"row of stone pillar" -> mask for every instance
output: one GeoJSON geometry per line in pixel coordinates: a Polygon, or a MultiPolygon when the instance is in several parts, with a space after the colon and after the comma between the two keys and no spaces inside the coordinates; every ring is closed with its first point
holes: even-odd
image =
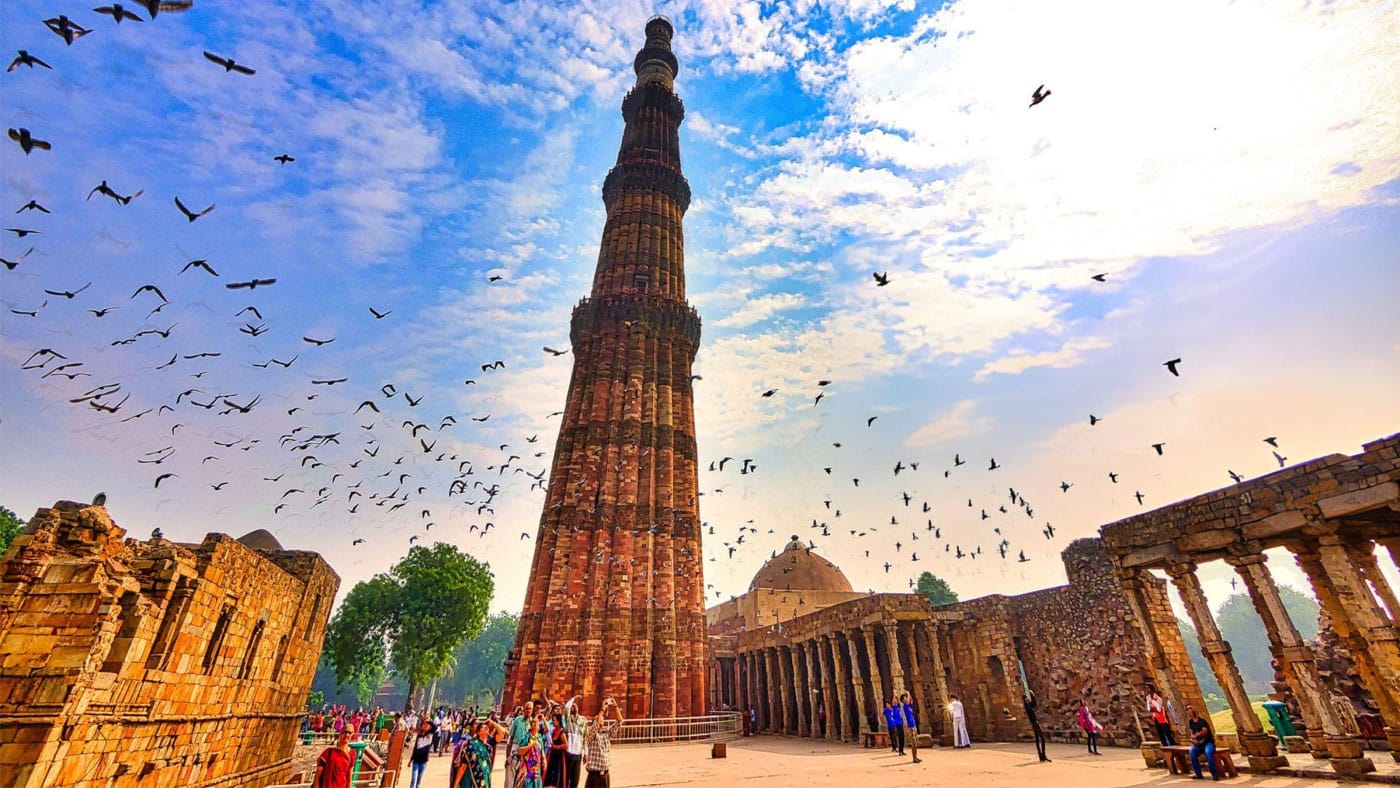
{"type": "MultiPolygon", "coordinates": [[[[1330,534],[1288,545],[1298,565],[1308,577],[1321,607],[1327,611],[1341,640],[1351,652],[1363,682],[1380,709],[1393,756],[1400,761],[1400,644],[1396,624],[1400,602],[1378,567],[1374,543],[1330,534]]],[[[1313,757],[1329,758],[1338,774],[1355,776],[1375,769],[1374,763],[1363,755],[1362,742],[1347,732],[1324,690],[1312,649],[1305,643],[1287,613],[1260,546],[1248,544],[1225,559],[1238,572],[1265,627],[1273,654],[1283,669],[1301,710],[1313,757]]],[[[1250,703],[1228,642],[1222,638],[1196,574],[1196,563],[1184,560],[1166,568],[1197,631],[1202,650],[1227,700],[1245,753],[1255,771],[1287,765],[1250,703]]],[[[1181,697],[1148,618],[1143,615],[1142,569],[1125,569],[1117,573],[1143,627],[1159,686],[1170,697],[1181,697]]],[[[1393,561],[1398,545],[1386,544],[1393,561]]]]}
{"type": "Polygon", "coordinates": [[[883,701],[909,691],[923,730],[928,733],[931,723],[941,722],[941,709],[947,698],[946,683],[935,631],[915,626],[901,628],[895,620],[817,635],[788,645],[768,647],[738,654],[733,660],[718,660],[722,681],[731,682],[741,711],[756,710],[756,730],[848,742],[857,742],[874,717],[876,725],[883,725],[883,701]],[[929,655],[934,676],[925,678],[920,655],[929,655]]]}

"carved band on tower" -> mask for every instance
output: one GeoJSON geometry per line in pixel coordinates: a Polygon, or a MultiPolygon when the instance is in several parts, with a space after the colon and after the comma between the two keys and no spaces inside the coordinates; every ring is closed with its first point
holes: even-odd
{"type": "Polygon", "coordinates": [[[629,717],[672,717],[705,714],[706,636],[698,507],[698,480],[691,372],[700,337],[700,319],[685,297],[682,219],[690,200],[690,189],[681,169],[678,131],[685,109],[672,90],[678,65],[670,46],[674,28],[664,17],[653,17],[646,25],[646,42],[633,61],[637,82],[621,103],[625,128],[616,164],[606,177],[602,192],[607,214],[591,294],[574,309],[571,325],[574,364],[515,646],[508,656],[504,708],[545,696],[559,701],[580,693],[585,714],[597,712],[604,697],[614,696],[629,717]]]}

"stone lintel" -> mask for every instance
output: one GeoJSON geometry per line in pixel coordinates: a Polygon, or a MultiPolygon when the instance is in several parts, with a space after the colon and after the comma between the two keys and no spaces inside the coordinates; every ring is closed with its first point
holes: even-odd
{"type": "Polygon", "coordinates": [[[1120,564],[1125,567],[1136,567],[1149,565],[1160,566],[1165,566],[1178,556],[1178,551],[1175,543],[1163,543],[1130,551],[1121,558],[1120,564]]]}
{"type": "Polygon", "coordinates": [[[1237,533],[1231,529],[1216,529],[1212,529],[1184,535],[1175,540],[1177,549],[1183,553],[1196,553],[1214,551],[1240,541],[1237,533]]]}
{"type": "Polygon", "coordinates": [[[1334,518],[1384,506],[1400,500],[1400,484],[1391,481],[1374,486],[1318,500],[1318,508],[1324,518],[1334,518]]]}
{"type": "Polygon", "coordinates": [[[1300,512],[1296,510],[1289,510],[1269,516],[1257,521],[1245,524],[1242,530],[1247,539],[1260,539],[1299,530],[1307,524],[1307,518],[1300,512]]]}

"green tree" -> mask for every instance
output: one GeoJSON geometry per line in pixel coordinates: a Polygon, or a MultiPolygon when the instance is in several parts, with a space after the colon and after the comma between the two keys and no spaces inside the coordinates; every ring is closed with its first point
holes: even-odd
{"type": "Polygon", "coordinates": [[[9,546],[12,541],[25,527],[25,523],[10,509],[0,506],[0,553],[4,552],[9,546]]]}
{"type": "MultiPolygon", "coordinates": [[[[1216,611],[1216,618],[1223,637],[1231,644],[1233,657],[1249,691],[1253,693],[1268,692],[1274,674],[1270,664],[1272,657],[1265,629],[1249,596],[1244,594],[1233,594],[1216,611]]],[[[1313,598],[1285,585],[1279,585],[1279,594],[1290,619],[1305,640],[1316,637],[1319,606],[1313,598]]]]}
{"type": "Polygon", "coordinates": [[[454,652],[465,641],[476,637],[482,631],[494,590],[494,580],[489,567],[446,543],[437,543],[430,547],[416,546],[393,568],[353,587],[329,624],[326,639],[326,651],[340,686],[352,685],[363,702],[371,700],[388,669],[408,684],[407,711],[417,690],[445,673],[454,652]]]}
{"type": "Polygon", "coordinates": [[[937,606],[958,602],[958,594],[950,588],[947,582],[928,571],[924,571],[918,578],[916,588],[917,593],[926,597],[932,605],[937,606]]]}
{"type": "Polygon", "coordinates": [[[310,709],[316,709],[324,705],[325,701],[324,691],[314,689],[309,691],[306,706],[310,709]]]}
{"type": "Polygon", "coordinates": [[[1194,627],[1190,622],[1178,618],[1177,623],[1188,655],[1203,696],[1221,696],[1223,692],[1206,658],[1202,652],[1198,636],[1194,627]]]}
{"type": "Polygon", "coordinates": [[[476,638],[461,645],[455,654],[456,664],[449,679],[439,684],[441,696],[450,702],[469,705],[489,696],[494,703],[504,684],[504,661],[513,646],[519,621],[517,616],[503,611],[491,616],[484,628],[476,638]]]}

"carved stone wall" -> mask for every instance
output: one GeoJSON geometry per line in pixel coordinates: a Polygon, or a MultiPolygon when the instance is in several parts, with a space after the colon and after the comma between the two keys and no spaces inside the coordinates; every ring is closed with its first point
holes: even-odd
{"type": "Polygon", "coordinates": [[[238,540],[212,533],[198,545],[128,539],[103,508],[62,501],[39,511],[0,561],[0,769],[8,786],[258,786],[278,782],[285,776],[339,578],[317,553],[283,550],[263,531],[238,540]]]}

